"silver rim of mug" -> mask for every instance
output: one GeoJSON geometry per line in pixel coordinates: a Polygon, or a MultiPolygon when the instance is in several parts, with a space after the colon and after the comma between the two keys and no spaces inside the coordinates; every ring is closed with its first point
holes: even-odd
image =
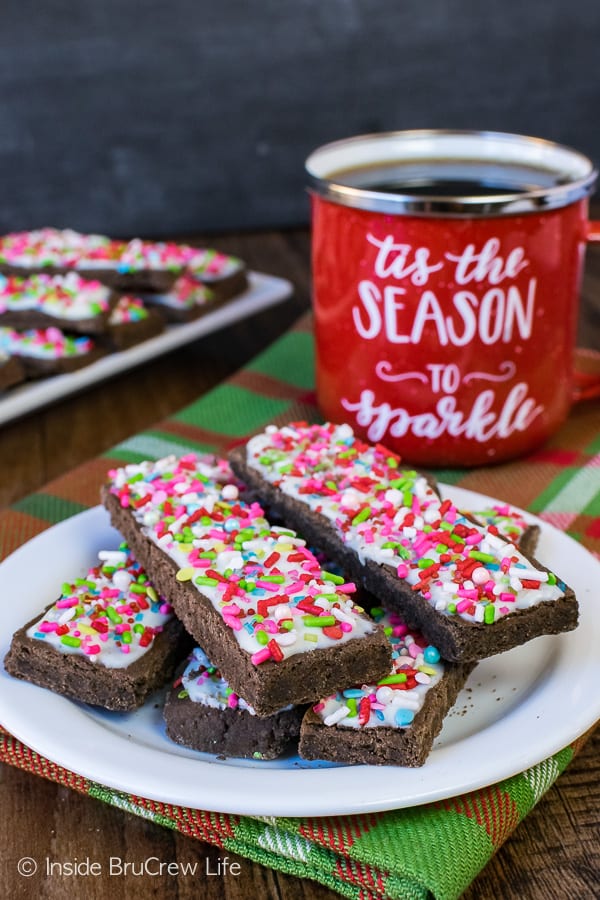
{"type": "Polygon", "coordinates": [[[468,217],[513,215],[557,209],[578,201],[592,192],[599,173],[590,159],[575,149],[546,139],[502,132],[446,129],[420,129],[359,135],[323,145],[311,153],[305,163],[310,191],[340,205],[376,212],[397,215],[468,217]],[[561,184],[524,191],[489,194],[444,196],[395,193],[350,186],[336,181],[336,174],[369,165],[392,165],[398,162],[424,162],[438,160],[442,157],[459,162],[504,164],[511,163],[550,173],[562,179],[561,184]]]}

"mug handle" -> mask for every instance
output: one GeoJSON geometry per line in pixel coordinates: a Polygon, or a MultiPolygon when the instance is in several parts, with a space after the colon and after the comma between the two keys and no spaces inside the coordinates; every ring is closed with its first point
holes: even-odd
{"type": "MultiPolygon", "coordinates": [[[[572,392],[572,401],[577,402],[595,398],[600,396],[600,353],[590,349],[578,348],[576,354],[580,363],[585,360],[591,363],[589,367],[595,370],[591,372],[585,371],[576,368],[574,372],[574,380],[572,392]]],[[[600,220],[590,220],[587,224],[586,239],[588,243],[600,243],[600,220]]]]}

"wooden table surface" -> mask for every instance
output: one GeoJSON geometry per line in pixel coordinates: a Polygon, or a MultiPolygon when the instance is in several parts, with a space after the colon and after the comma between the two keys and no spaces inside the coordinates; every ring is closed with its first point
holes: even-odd
{"type": "MultiPolygon", "coordinates": [[[[179,409],[227,377],[287,329],[310,304],[308,231],[300,229],[285,232],[231,235],[196,239],[244,258],[252,268],[289,278],[296,288],[292,300],[220,332],[13,423],[0,428],[0,506],[16,500],[64,472],[179,409]]],[[[50,900],[83,896],[88,900],[158,897],[169,898],[270,898],[324,900],[339,896],[318,884],[279,874],[239,857],[240,873],[198,880],[184,875],[68,878],[57,875],[29,881],[17,873],[17,861],[26,855],[39,861],[98,860],[106,873],[111,855],[137,863],[154,856],[161,861],[196,862],[215,871],[221,851],[8,766],[0,766],[0,898],[40,897],[50,900]]],[[[464,896],[468,900],[497,897],[517,900],[576,900],[598,896],[600,881],[600,733],[598,729],[572,764],[481,873],[464,896]]],[[[579,343],[600,350],[600,247],[588,250],[579,343]]]]}

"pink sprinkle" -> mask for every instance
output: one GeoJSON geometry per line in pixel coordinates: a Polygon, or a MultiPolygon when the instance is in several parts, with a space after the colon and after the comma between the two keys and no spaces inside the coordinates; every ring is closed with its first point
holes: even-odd
{"type": "Polygon", "coordinates": [[[500,601],[504,603],[511,602],[515,602],[516,598],[513,594],[506,592],[502,592],[499,596],[500,601]]]}
{"type": "Polygon", "coordinates": [[[237,617],[224,614],[223,617],[224,620],[227,625],[234,630],[238,631],[242,629],[242,623],[237,617]]]}
{"type": "Polygon", "coordinates": [[[325,706],[324,702],[320,702],[314,706],[313,705],[313,710],[316,714],[323,710],[325,706]]]}
{"type": "Polygon", "coordinates": [[[98,655],[101,651],[101,646],[98,644],[91,644],[83,647],[84,652],[89,655],[98,655]]]}
{"type": "Polygon", "coordinates": [[[278,633],[278,625],[271,619],[265,619],[263,623],[267,632],[273,634],[278,633]]]}
{"type": "Polygon", "coordinates": [[[422,650],[415,642],[410,644],[408,648],[409,655],[414,659],[417,657],[422,650]]]}
{"type": "Polygon", "coordinates": [[[403,579],[407,577],[408,573],[408,567],[403,563],[402,563],[398,565],[397,570],[397,574],[399,578],[403,579]]]}
{"type": "Polygon", "coordinates": [[[251,655],[251,662],[255,665],[260,665],[271,657],[271,652],[268,647],[265,647],[251,655]]]}
{"type": "Polygon", "coordinates": [[[74,598],[65,598],[67,599],[57,601],[55,605],[58,609],[66,608],[70,608],[79,604],[77,598],[73,597],[74,598]]]}
{"type": "Polygon", "coordinates": [[[122,644],[120,648],[123,653],[128,654],[129,654],[130,650],[130,649],[129,645],[125,644],[122,644]]]}
{"type": "Polygon", "coordinates": [[[278,592],[280,588],[280,585],[275,583],[263,581],[259,579],[256,582],[257,587],[258,587],[271,592],[278,592]]]}
{"type": "Polygon", "coordinates": [[[172,605],[166,602],[160,605],[159,609],[160,613],[164,615],[169,615],[172,611],[172,605]]]}
{"type": "Polygon", "coordinates": [[[472,601],[468,599],[463,599],[456,604],[456,609],[458,613],[461,613],[468,609],[472,601]]]}
{"type": "Polygon", "coordinates": [[[482,535],[478,533],[469,535],[465,539],[465,543],[469,545],[473,545],[479,543],[482,539],[482,535]]]}
{"type": "Polygon", "coordinates": [[[288,595],[304,590],[305,586],[303,582],[298,581],[291,584],[284,588],[284,593],[288,595]]]}
{"type": "Polygon", "coordinates": [[[356,587],[355,583],[351,582],[336,586],[337,591],[346,594],[350,594],[356,592],[356,587]]]}
{"type": "Polygon", "coordinates": [[[233,603],[222,607],[222,613],[227,615],[238,616],[241,611],[240,607],[233,603]]]}
{"type": "Polygon", "coordinates": [[[340,628],[342,631],[347,633],[352,631],[352,626],[349,622],[345,622],[343,621],[338,623],[340,628]]]}
{"type": "Polygon", "coordinates": [[[59,627],[57,622],[51,622],[42,622],[38,629],[40,632],[47,633],[53,632],[59,627]]]}
{"type": "Polygon", "coordinates": [[[504,615],[509,613],[509,608],[505,606],[501,607],[500,606],[499,612],[504,615]]]}
{"type": "Polygon", "coordinates": [[[233,708],[234,710],[238,705],[238,699],[237,694],[233,693],[229,695],[227,702],[229,708],[233,708]]]}

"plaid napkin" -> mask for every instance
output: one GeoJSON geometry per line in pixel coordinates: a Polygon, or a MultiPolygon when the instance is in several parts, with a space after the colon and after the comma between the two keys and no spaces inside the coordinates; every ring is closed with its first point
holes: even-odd
{"type": "MultiPolygon", "coordinates": [[[[538,765],[491,787],[417,808],[351,816],[316,818],[255,818],[188,809],[117,792],[59,767],[0,730],[0,759],[178,831],[292,875],[317,880],[338,893],[356,900],[379,898],[451,900],[459,896],[574,757],[586,736],[538,765]]],[[[155,428],[128,439],[103,456],[80,467],[0,513],[0,559],[43,529],[98,503],[98,488],[110,466],[175,453],[226,449],[268,423],[301,419],[318,420],[313,389],[313,341],[308,317],[233,378],[155,428]]],[[[511,464],[473,471],[437,470],[438,479],[496,497],[527,509],[564,530],[600,557],[600,431],[596,406],[590,401],[577,406],[557,436],[538,452],[511,464]]],[[[598,363],[587,354],[585,362],[588,371],[598,363]]]]}

